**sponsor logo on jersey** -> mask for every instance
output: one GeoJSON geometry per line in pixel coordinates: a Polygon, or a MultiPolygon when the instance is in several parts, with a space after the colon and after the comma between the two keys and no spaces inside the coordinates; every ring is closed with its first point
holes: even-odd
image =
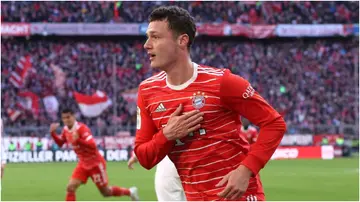
{"type": "Polygon", "coordinates": [[[243,98],[246,99],[253,96],[255,92],[255,91],[251,85],[250,84],[242,95],[243,98]]]}
{"type": "Polygon", "coordinates": [[[160,103],[156,109],[155,112],[162,112],[166,111],[166,109],[164,105],[162,104],[164,103],[160,103]]]}

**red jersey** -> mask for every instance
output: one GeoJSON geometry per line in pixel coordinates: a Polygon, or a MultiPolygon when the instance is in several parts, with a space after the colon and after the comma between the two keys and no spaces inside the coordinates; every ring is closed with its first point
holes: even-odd
{"type": "MultiPolygon", "coordinates": [[[[242,164],[250,169],[256,176],[259,171],[268,161],[280,143],[286,129],[285,123],[282,118],[251,86],[246,80],[233,74],[228,70],[212,68],[194,64],[194,73],[190,80],[179,86],[170,85],[166,79],[166,73],[162,72],[140,83],[138,94],[137,123],[137,130],[135,144],[135,153],[141,165],[150,170],[167,155],[174,163],[180,176],[187,200],[219,200],[217,194],[223,190],[225,186],[218,188],[214,187],[224,176],[242,164]],[[170,116],[180,104],[183,104],[183,113],[198,109],[204,113],[204,119],[201,124],[202,128],[179,140],[170,141],[164,136],[162,129],[167,123],[170,116]],[[239,119],[239,114],[260,127],[260,134],[257,142],[251,148],[245,138],[240,136],[241,123],[239,119]]],[[[248,190],[258,193],[263,191],[259,179],[252,176],[248,190]]]]}
{"type": "Polygon", "coordinates": [[[100,161],[105,161],[99,152],[97,148],[96,143],[92,136],[91,131],[84,123],[75,122],[74,126],[70,129],[66,126],[64,126],[61,136],[57,136],[55,132],[51,134],[57,144],[61,147],[66,142],[72,145],[75,152],[79,160],[80,166],[86,169],[90,169],[98,165],[100,161]],[[73,136],[74,132],[78,134],[78,138],[73,144],[73,136]]]}
{"type": "Polygon", "coordinates": [[[248,126],[248,128],[246,129],[242,126],[240,131],[240,135],[246,138],[250,145],[251,144],[252,144],[256,142],[258,135],[257,129],[256,128],[252,126],[248,126]]]}

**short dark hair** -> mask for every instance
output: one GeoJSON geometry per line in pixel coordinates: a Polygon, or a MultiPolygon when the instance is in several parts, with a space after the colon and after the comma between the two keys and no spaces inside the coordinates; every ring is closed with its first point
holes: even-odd
{"type": "Polygon", "coordinates": [[[196,31],[196,27],[194,19],[187,10],[184,9],[176,6],[162,6],[153,10],[149,17],[150,22],[154,21],[158,21],[167,20],[169,25],[169,29],[173,31],[176,35],[186,34],[189,36],[189,40],[188,47],[189,47],[193,44],[195,37],[196,31]]]}
{"type": "Polygon", "coordinates": [[[73,115],[74,113],[74,111],[70,108],[65,108],[63,109],[62,110],[62,114],[67,113],[69,113],[73,115]]]}

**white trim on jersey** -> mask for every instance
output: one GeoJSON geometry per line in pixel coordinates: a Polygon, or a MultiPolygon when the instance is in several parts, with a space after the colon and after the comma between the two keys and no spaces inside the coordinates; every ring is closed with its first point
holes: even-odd
{"type": "MultiPolygon", "coordinates": [[[[231,148],[224,151],[220,153],[217,154],[220,155],[231,151],[238,148],[234,147],[231,147],[231,148]]],[[[180,164],[192,163],[200,161],[198,159],[197,160],[189,161],[185,161],[177,164],[181,165],[180,164]]],[[[201,159],[202,160],[214,157],[210,155],[207,156],[201,159]]]]}
{"type": "Polygon", "coordinates": [[[241,152],[238,153],[234,155],[229,158],[220,160],[205,164],[199,165],[193,167],[185,168],[176,168],[179,170],[192,170],[196,168],[206,167],[207,166],[215,164],[226,161],[228,161],[236,157],[241,154],[243,153],[241,152]]]}
{"type": "Polygon", "coordinates": [[[70,129],[69,130],[68,126],[64,126],[64,128],[65,130],[70,132],[74,132],[78,129],[79,129],[80,126],[76,120],[72,128],[70,129]]]}
{"type": "Polygon", "coordinates": [[[198,73],[201,74],[207,74],[217,76],[223,76],[224,73],[222,72],[216,73],[218,72],[207,71],[201,70],[199,69],[198,73]]]}
{"type": "Polygon", "coordinates": [[[146,88],[140,90],[144,91],[149,90],[155,88],[164,88],[168,87],[165,85],[163,86],[153,86],[146,88]]]}
{"type": "Polygon", "coordinates": [[[191,84],[197,79],[198,73],[198,64],[197,64],[193,62],[192,65],[193,63],[193,74],[191,78],[187,81],[184,83],[180,85],[173,85],[169,83],[167,77],[166,79],[166,83],[169,88],[173,90],[182,90],[189,86],[191,84]]]}
{"type": "Polygon", "coordinates": [[[207,182],[223,178],[225,175],[223,176],[221,176],[205,180],[199,181],[194,182],[182,181],[183,184],[192,184],[190,185],[194,184],[198,184],[207,182]]]}
{"type": "Polygon", "coordinates": [[[167,74],[165,73],[167,72],[163,71],[159,73],[153,76],[152,76],[149,78],[143,81],[140,85],[147,83],[151,81],[158,80],[158,79],[163,77],[163,76],[167,74]]]}
{"type": "Polygon", "coordinates": [[[223,142],[223,140],[220,140],[214,143],[210,144],[209,144],[205,146],[193,149],[189,149],[181,150],[173,151],[170,153],[179,153],[184,152],[195,151],[207,148],[213,146],[217,144],[221,144],[219,143],[223,142]]]}
{"type": "Polygon", "coordinates": [[[166,77],[166,75],[164,75],[156,79],[154,79],[147,81],[145,79],[145,81],[140,84],[142,85],[143,84],[147,84],[152,83],[157,81],[161,81],[165,79],[166,77]]]}
{"type": "Polygon", "coordinates": [[[194,82],[195,84],[206,83],[217,80],[217,78],[212,78],[214,79],[210,79],[205,81],[198,82],[194,82]]]}
{"type": "Polygon", "coordinates": [[[241,163],[240,163],[238,164],[237,164],[233,166],[223,167],[217,170],[209,171],[211,172],[202,173],[191,175],[180,175],[180,177],[186,177],[188,178],[196,176],[206,175],[217,172],[228,169],[232,168],[231,169],[237,168],[241,163]]]}

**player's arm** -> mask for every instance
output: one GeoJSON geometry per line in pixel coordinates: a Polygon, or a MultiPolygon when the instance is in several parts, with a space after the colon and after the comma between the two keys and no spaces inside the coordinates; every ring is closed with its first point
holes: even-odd
{"type": "Polygon", "coordinates": [[[280,143],[286,130],[286,125],[284,120],[279,113],[268,104],[251,86],[248,81],[239,76],[232,74],[228,71],[226,71],[222,80],[220,92],[222,103],[230,109],[235,111],[246,118],[251,122],[259,127],[260,129],[257,141],[252,145],[248,154],[241,164],[251,170],[255,176],[265,165],[271,157],[280,143]],[[237,85],[237,89],[233,87],[237,85]]]}
{"type": "Polygon", "coordinates": [[[83,147],[92,148],[90,149],[95,149],[97,148],[96,143],[92,135],[91,130],[87,127],[82,125],[78,131],[78,136],[75,140],[74,142],[75,146],[77,144],[83,147]]]}
{"type": "Polygon", "coordinates": [[[145,107],[145,105],[141,95],[141,91],[140,88],[138,93],[137,110],[137,129],[135,141],[135,147],[134,151],[139,162],[144,168],[149,169],[153,168],[156,165],[169,153],[171,149],[174,145],[174,141],[169,141],[164,135],[162,130],[158,131],[145,107]]]}
{"type": "Polygon", "coordinates": [[[62,134],[60,136],[56,134],[55,129],[56,131],[56,128],[61,124],[57,123],[52,123],[50,126],[50,133],[56,144],[61,148],[66,141],[65,134],[64,136],[64,131],[62,131],[62,134]]]}

